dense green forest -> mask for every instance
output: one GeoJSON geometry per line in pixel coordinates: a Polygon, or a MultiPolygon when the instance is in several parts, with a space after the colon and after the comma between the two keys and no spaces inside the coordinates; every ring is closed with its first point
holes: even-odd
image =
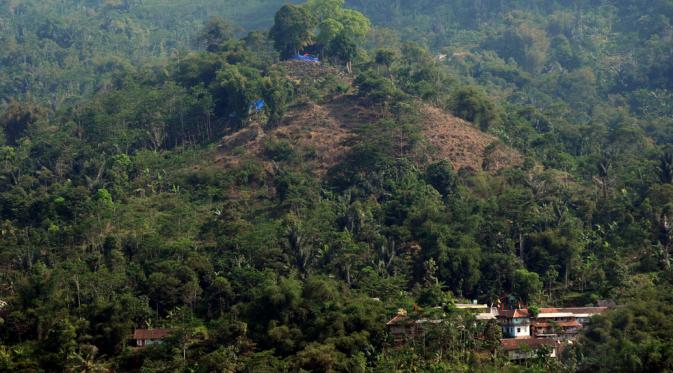
{"type": "Polygon", "coordinates": [[[0,0],[0,371],[250,372],[630,371],[673,372],[673,0],[443,0],[249,0],[0,0]],[[619,305],[585,328],[577,343],[555,360],[544,355],[518,365],[503,358],[487,325],[464,321],[452,304],[474,300],[489,304],[502,300],[534,306],[591,306],[605,300],[619,305]],[[435,149],[425,124],[429,110],[462,118],[473,135],[489,141],[478,164],[437,156],[448,150],[469,156],[472,148],[435,149]],[[401,309],[427,316],[440,309],[453,327],[416,345],[393,349],[384,324],[401,309]],[[164,343],[141,349],[130,347],[133,329],[149,327],[173,329],[164,343]],[[285,61],[304,50],[322,59],[320,64],[285,61]],[[310,145],[296,140],[286,128],[301,128],[310,145]],[[315,120],[317,108],[329,111],[325,120],[315,120]],[[328,119],[349,124],[329,128],[328,119]],[[332,148],[319,142],[333,137],[332,148]]]}

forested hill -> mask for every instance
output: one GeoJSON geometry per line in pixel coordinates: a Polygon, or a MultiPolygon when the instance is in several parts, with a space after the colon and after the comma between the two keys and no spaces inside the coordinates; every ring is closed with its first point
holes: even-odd
{"type": "Polygon", "coordinates": [[[673,371],[673,227],[673,0],[631,1],[311,0],[307,1],[9,0],[0,3],[0,372],[106,371],[111,372],[264,372],[673,371]],[[617,305],[579,331],[578,340],[553,359],[545,349],[523,362],[510,361],[500,345],[502,335],[496,321],[477,322],[454,305],[474,301],[516,308],[617,305]],[[442,320],[436,330],[399,347],[385,326],[392,316],[405,313],[415,320],[442,320]],[[154,346],[139,346],[132,336],[135,329],[154,329],[164,339],[154,346]],[[304,52],[321,63],[296,60],[304,52]]]}
{"type": "MultiPolygon", "coordinates": [[[[431,49],[464,58],[464,53],[494,51],[506,62],[512,59],[527,73],[551,72],[587,67],[594,72],[593,76],[581,76],[588,71],[580,70],[569,79],[597,79],[595,85],[603,91],[672,88],[670,60],[673,56],[669,47],[671,6],[667,1],[661,0],[641,4],[637,1],[580,1],[569,5],[561,1],[450,1],[403,1],[351,0],[346,3],[367,15],[377,27],[370,36],[368,44],[372,47],[389,45],[399,39],[419,41],[431,49]]],[[[98,1],[47,1],[11,0],[0,5],[0,61],[4,67],[0,73],[0,100],[27,95],[57,107],[61,102],[78,100],[80,96],[114,84],[121,75],[132,73],[141,68],[157,68],[193,47],[198,31],[206,19],[221,15],[232,23],[232,32],[243,36],[247,31],[267,29],[272,24],[274,11],[285,2],[274,0],[261,0],[244,2],[203,0],[196,1],[120,0],[98,1]]],[[[632,99],[649,110],[665,110],[665,96],[657,95],[654,99],[637,91],[632,99]]],[[[478,53],[481,64],[495,65],[488,54],[478,53]]],[[[513,72],[490,72],[509,75],[513,72]]],[[[519,83],[526,76],[515,78],[519,83]]]]}
{"type": "Polygon", "coordinates": [[[160,68],[168,62],[195,47],[197,33],[209,18],[220,16],[230,20],[232,33],[243,34],[245,30],[268,30],[279,6],[289,1],[277,0],[193,0],[65,0],[8,0],[0,3],[0,70],[0,101],[6,101],[13,97],[32,97],[56,107],[65,101],[73,102],[95,91],[112,85],[125,74],[131,74],[143,69],[160,68]]]}

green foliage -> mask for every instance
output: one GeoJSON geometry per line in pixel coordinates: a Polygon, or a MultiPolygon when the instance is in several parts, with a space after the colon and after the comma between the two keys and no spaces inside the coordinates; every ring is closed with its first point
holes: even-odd
{"type": "Polygon", "coordinates": [[[448,198],[457,192],[457,176],[453,170],[453,166],[447,161],[442,161],[431,164],[426,171],[426,181],[435,188],[443,197],[448,198]]]}
{"type": "Polygon", "coordinates": [[[198,45],[201,46],[210,52],[217,52],[222,44],[234,38],[234,27],[221,17],[215,17],[210,19],[198,36],[196,40],[198,45]]]}
{"type": "Polygon", "coordinates": [[[340,35],[356,43],[360,43],[364,42],[365,37],[370,30],[371,26],[369,19],[360,12],[352,9],[344,9],[343,7],[345,0],[309,0],[306,4],[319,22],[319,33],[317,39],[323,46],[329,46],[333,39],[340,35]]]}
{"type": "Polygon", "coordinates": [[[16,146],[21,138],[26,135],[28,130],[35,125],[37,121],[44,117],[44,111],[34,103],[30,102],[24,103],[16,101],[11,101],[5,109],[0,119],[0,125],[4,133],[4,139],[8,145],[16,146]]]}
{"type": "Polygon", "coordinates": [[[544,66],[548,57],[548,51],[550,43],[545,32],[545,31],[525,23],[515,25],[511,25],[501,36],[493,42],[493,46],[500,56],[506,59],[512,58],[527,71],[532,72],[540,72],[544,66]]]}
{"type": "Polygon", "coordinates": [[[540,295],[543,285],[538,274],[534,272],[530,272],[524,269],[519,269],[514,272],[514,282],[513,287],[516,293],[526,302],[534,300],[540,295]]]}
{"type": "MultiPolygon", "coordinates": [[[[220,100],[216,100],[215,112],[221,115],[226,115],[241,122],[247,117],[248,113],[249,104],[258,94],[257,82],[249,77],[245,68],[242,69],[237,66],[229,65],[225,65],[223,68],[217,71],[215,79],[215,91],[220,100]]],[[[252,75],[256,75],[256,72],[251,72],[252,75]]]]}
{"type": "Polygon", "coordinates": [[[665,184],[669,184],[673,183],[673,153],[667,152],[661,156],[657,170],[657,174],[661,183],[665,184]]]}
{"type": "Polygon", "coordinates": [[[627,0],[597,7],[593,2],[529,1],[453,1],[312,0],[301,6],[274,0],[232,1],[20,1],[0,4],[0,264],[0,371],[326,371],[670,371],[670,337],[673,195],[671,163],[671,7],[668,1],[640,2],[627,0]],[[490,304],[504,295],[511,301],[547,306],[588,305],[610,297],[622,306],[595,320],[562,360],[550,360],[545,349],[523,366],[501,360],[498,324],[479,322],[452,309],[451,302],[462,297],[490,304]],[[455,126],[457,133],[436,134],[446,140],[466,133],[487,148],[484,155],[453,145],[450,159],[441,160],[426,144],[425,132],[436,127],[424,114],[428,106],[448,109],[490,135],[455,126]],[[304,145],[322,127],[323,112],[339,124],[339,137],[348,132],[343,154],[327,154],[329,171],[311,169],[304,145]],[[416,318],[443,318],[434,329],[401,349],[389,348],[384,324],[400,307],[416,318]],[[522,165],[497,171],[453,170],[467,158],[486,157],[496,165],[509,145],[521,153],[522,165]],[[127,348],[133,327],[171,327],[175,333],[162,344],[137,351],[127,348]],[[277,60],[303,50],[321,54],[323,63],[293,66],[277,60]],[[255,135],[230,150],[218,143],[247,133],[255,135]],[[266,107],[258,112],[250,103],[263,98],[266,107]],[[332,63],[346,64],[352,75],[333,68],[332,63]],[[302,117],[307,106],[321,113],[302,117]],[[202,29],[204,13],[214,16],[202,29]]]}
{"type": "Polygon", "coordinates": [[[667,315],[671,308],[671,301],[667,284],[664,288],[656,289],[650,286],[643,289],[639,289],[633,303],[626,307],[620,308],[597,318],[583,335],[577,350],[579,357],[579,369],[583,371],[608,371],[612,370],[635,371],[643,371],[647,370],[664,371],[671,368],[673,363],[668,352],[671,348],[671,324],[670,319],[667,315]]]}
{"type": "Polygon", "coordinates": [[[286,112],[294,94],[293,87],[284,77],[277,75],[272,75],[262,80],[262,96],[265,102],[270,124],[277,124],[283,117],[286,112]]]}
{"type": "Polygon", "coordinates": [[[265,143],[264,150],[266,155],[271,159],[275,161],[286,161],[290,160],[295,157],[295,153],[291,146],[288,142],[280,140],[270,140],[265,143]]]}
{"type": "Polygon", "coordinates": [[[491,100],[481,91],[477,88],[470,86],[460,88],[452,94],[451,101],[451,108],[455,115],[466,120],[478,125],[481,130],[486,131],[492,127],[498,126],[501,122],[500,114],[498,110],[491,100]]]}
{"type": "Polygon", "coordinates": [[[350,73],[352,68],[351,68],[350,64],[352,60],[356,57],[357,49],[356,45],[344,32],[340,33],[331,40],[328,45],[328,53],[334,56],[347,64],[347,67],[350,73]]]}
{"type": "Polygon", "coordinates": [[[314,29],[317,25],[317,21],[307,6],[285,5],[276,14],[274,24],[270,31],[270,36],[274,41],[274,45],[284,58],[287,58],[297,54],[298,52],[311,43],[314,37],[314,29]]]}
{"type": "Polygon", "coordinates": [[[378,75],[372,71],[369,71],[362,73],[356,78],[355,83],[358,87],[358,91],[359,95],[367,98],[377,104],[383,104],[393,99],[398,92],[390,81],[381,76],[378,75]]]}

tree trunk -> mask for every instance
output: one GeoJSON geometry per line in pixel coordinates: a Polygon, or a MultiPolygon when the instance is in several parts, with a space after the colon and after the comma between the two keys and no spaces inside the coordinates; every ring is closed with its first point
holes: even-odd
{"type": "Polygon", "coordinates": [[[524,243],[523,236],[522,232],[519,232],[519,252],[520,258],[522,262],[524,265],[525,267],[524,248],[524,243]]]}
{"type": "Polygon", "coordinates": [[[81,308],[80,284],[78,278],[78,276],[76,276],[75,275],[74,280],[76,286],[77,296],[78,308],[81,308]]]}
{"type": "Polygon", "coordinates": [[[346,278],[349,289],[352,285],[351,270],[350,272],[351,265],[349,264],[348,263],[345,267],[346,273],[346,278]]]}
{"type": "Polygon", "coordinates": [[[569,264],[567,264],[565,270],[565,289],[568,289],[569,277],[569,264]]]}

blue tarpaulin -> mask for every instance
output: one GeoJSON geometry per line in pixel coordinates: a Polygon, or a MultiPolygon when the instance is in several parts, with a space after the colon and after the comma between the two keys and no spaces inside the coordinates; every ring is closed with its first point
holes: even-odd
{"type": "Polygon", "coordinates": [[[255,107],[257,111],[264,109],[265,105],[265,101],[263,99],[259,99],[255,101],[255,107]]]}
{"type": "Polygon", "coordinates": [[[258,112],[264,109],[265,107],[265,101],[262,99],[257,99],[250,104],[250,111],[258,112]]]}
{"type": "Polygon", "coordinates": [[[299,54],[292,58],[292,60],[307,62],[319,63],[320,61],[318,57],[315,57],[307,54],[303,55],[299,55],[299,54]]]}

